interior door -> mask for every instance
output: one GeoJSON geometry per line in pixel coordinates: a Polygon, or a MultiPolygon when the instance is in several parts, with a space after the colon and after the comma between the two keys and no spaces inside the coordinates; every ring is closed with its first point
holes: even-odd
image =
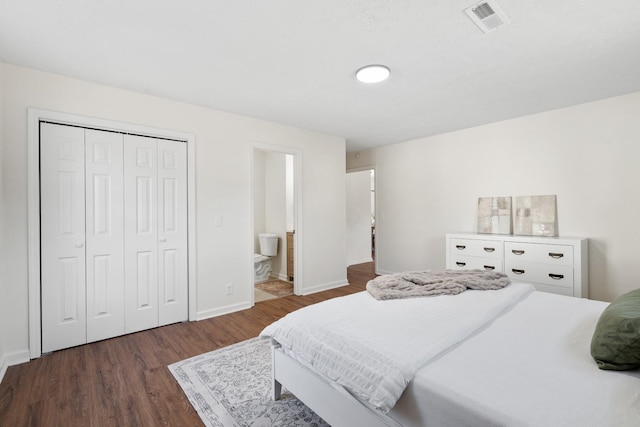
{"type": "Polygon", "coordinates": [[[157,144],[155,139],[141,136],[125,135],[124,152],[124,185],[125,223],[125,332],[129,333],[158,326],[158,235],[157,144]]]}
{"type": "Polygon", "coordinates": [[[125,175],[124,193],[125,213],[125,331],[130,332],[187,320],[188,313],[187,190],[186,143],[141,136],[126,135],[124,144],[125,175]]]}
{"type": "Polygon", "coordinates": [[[123,194],[123,135],[119,133],[86,129],[85,133],[86,169],[86,224],[87,342],[92,342],[124,334],[124,227],[123,194]]]}
{"type": "Polygon", "coordinates": [[[158,221],[159,241],[158,245],[159,289],[159,326],[187,320],[188,316],[188,299],[187,216],[187,171],[186,144],[181,142],[165,140],[158,140],[158,221]]]}
{"type": "Polygon", "coordinates": [[[85,343],[87,338],[86,332],[85,233],[85,175],[84,130],[81,128],[42,123],[40,148],[41,166],[40,177],[41,201],[41,286],[42,352],[48,352],[85,343]]]}
{"type": "Polygon", "coordinates": [[[41,242],[42,350],[48,352],[188,319],[187,184],[186,143],[64,125],[42,123],[41,128],[41,242]]]}

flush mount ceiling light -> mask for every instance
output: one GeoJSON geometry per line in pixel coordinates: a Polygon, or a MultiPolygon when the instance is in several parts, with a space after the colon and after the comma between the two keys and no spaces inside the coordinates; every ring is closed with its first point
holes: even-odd
{"type": "Polygon", "coordinates": [[[390,73],[390,69],[383,65],[369,65],[356,70],[356,78],[360,81],[364,83],[377,83],[385,80],[389,77],[390,73]]]}

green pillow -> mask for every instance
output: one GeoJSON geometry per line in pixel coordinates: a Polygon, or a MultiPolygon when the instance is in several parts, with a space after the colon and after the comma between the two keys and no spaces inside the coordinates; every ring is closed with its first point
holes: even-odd
{"type": "Polygon", "coordinates": [[[640,288],[621,296],[612,302],[602,313],[597,323],[591,344],[591,354],[600,369],[613,370],[628,370],[640,368],[640,288]]]}

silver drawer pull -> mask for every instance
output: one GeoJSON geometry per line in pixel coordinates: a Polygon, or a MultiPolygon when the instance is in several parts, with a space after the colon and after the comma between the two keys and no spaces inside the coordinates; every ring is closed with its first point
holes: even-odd
{"type": "Polygon", "coordinates": [[[461,250],[463,250],[467,247],[464,245],[456,245],[456,249],[461,250]]]}
{"type": "Polygon", "coordinates": [[[525,273],[525,270],[517,269],[512,269],[512,271],[514,274],[521,275],[525,273]]]}
{"type": "Polygon", "coordinates": [[[484,251],[490,253],[491,253],[495,251],[495,248],[489,247],[484,247],[484,251]]]}
{"type": "Polygon", "coordinates": [[[526,252],[523,250],[512,250],[512,253],[516,255],[522,255],[526,252]]]}
{"type": "Polygon", "coordinates": [[[555,280],[560,280],[564,278],[564,275],[560,274],[554,274],[550,273],[549,276],[550,277],[555,280]]]}
{"type": "Polygon", "coordinates": [[[496,267],[495,266],[485,265],[484,264],[484,269],[487,270],[495,270],[496,267]]]}
{"type": "Polygon", "coordinates": [[[460,267],[462,267],[466,266],[466,263],[462,262],[456,262],[456,265],[460,267]]]}
{"type": "Polygon", "coordinates": [[[547,254],[552,258],[557,259],[563,258],[564,254],[562,253],[551,253],[551,252],[547,254]]]}

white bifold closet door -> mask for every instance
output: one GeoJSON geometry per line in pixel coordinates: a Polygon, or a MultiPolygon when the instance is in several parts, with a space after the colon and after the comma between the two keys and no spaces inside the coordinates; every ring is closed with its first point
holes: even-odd
{"type": "Polygon", "coordinates": [[[186,320],[187,306],[187,287],[182,285],[187,283],[187,241],[186,156],[186,144],[137,136],[125,135],[125,188],[124,192],[125,208],[125,261],[126,268],[125,282],[127,322],[126,333],[186,320]]]}
{"type": "Polygon", "coordinates": [[[42,350],[47,352],[184,320],[188,317],[187,282],[186,143],[55,124],[42,123],[40,151],[41,165],[41,259],[42,350]]]}

